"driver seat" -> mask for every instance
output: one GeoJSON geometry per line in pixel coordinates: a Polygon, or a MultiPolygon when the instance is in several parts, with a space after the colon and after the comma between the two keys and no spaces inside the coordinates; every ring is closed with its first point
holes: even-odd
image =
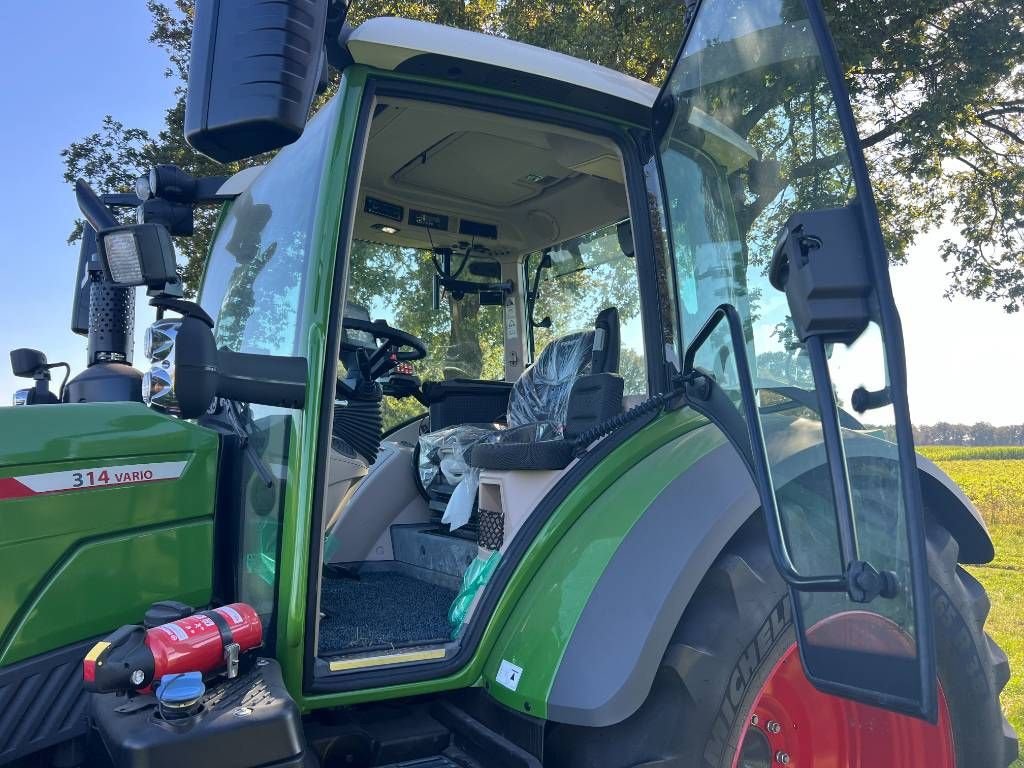
{"type": "Polygon", "coordinates": [[[544,349],[533,365],[524,371],[515,382],[509,397],[506,429],[492,424],[464,424],[421,435],[419,439],[419,471],[421,483],[433,502],[445,502],[453,486],[457,485],[470,466],[470,455],[475,445],[508,441],[516,444],[531,443],[562,438],[566,425],[570,396],[578,379],[594,374],[617,374],[619,365],[620,345],[620,328],[618,310],[609,306],[598,314],[593,329],[568,334],[552,340],[544,349]]]}

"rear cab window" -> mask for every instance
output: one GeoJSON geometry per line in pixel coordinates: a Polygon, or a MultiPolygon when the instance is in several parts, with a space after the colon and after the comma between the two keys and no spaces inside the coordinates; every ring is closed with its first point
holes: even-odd
{"type": "Polygon", "coordinates": [[[638,275],[629,220],[611,224],[529,255],[524,264],[524,280],[529,287],[528,320],[531,361],[535,361],[543,350],[553,339],[578,331],[591,329],[600,311],[612,306],[618,310],[621,330],[619,374],[623,377],[625,395],[644,395],[648,392],[646,358],[643,339],[638,275]]]}

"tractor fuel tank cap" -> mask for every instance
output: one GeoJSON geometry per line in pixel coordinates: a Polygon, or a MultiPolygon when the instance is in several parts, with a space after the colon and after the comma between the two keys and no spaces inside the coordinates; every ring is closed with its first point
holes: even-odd
{"type": "Polygon", "coordinates": [[[155,691],[155,695],[160,713],[165,717],[169,719],[191,716],[197,712],[205,690],[201,672],[194,671],[181,673],[169,674],[161,679],[155,691]]]}

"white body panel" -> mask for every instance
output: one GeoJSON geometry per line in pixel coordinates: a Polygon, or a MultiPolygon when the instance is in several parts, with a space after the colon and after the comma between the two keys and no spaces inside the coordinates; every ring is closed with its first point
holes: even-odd
{"type": "Polygon", "coordinates": [[[347,38],[347,47],[356,62],[383,69],[393,70],[409,59],[424,54],[436,54],[484,64],[565,82],[648,108],[652,106],[659,90],[644,82],[607,68],[583,60],[503,38],[429,23],[394,17],[382,17],[364,21],[347,38]]]}

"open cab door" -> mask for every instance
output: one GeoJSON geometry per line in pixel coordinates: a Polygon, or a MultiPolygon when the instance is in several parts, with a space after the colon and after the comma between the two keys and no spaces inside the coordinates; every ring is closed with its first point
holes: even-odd
{"type": "Polygon", "coordinates": [[[655,105],[655,135],[676,276],[688,404],[713,419],[745,458],[760,493],[774,561],[790,589],[801,658],[809,680],[823,691],[935,721],[937,690],[921,498],[906,397],[904,352],[877,212],[837,56],[818,0],[701,0],[690,21],[683,46],[655,105]],[[862,426],[850,411],[869,412],[872,423],[894,425],[895,443],[862,426]]]}

